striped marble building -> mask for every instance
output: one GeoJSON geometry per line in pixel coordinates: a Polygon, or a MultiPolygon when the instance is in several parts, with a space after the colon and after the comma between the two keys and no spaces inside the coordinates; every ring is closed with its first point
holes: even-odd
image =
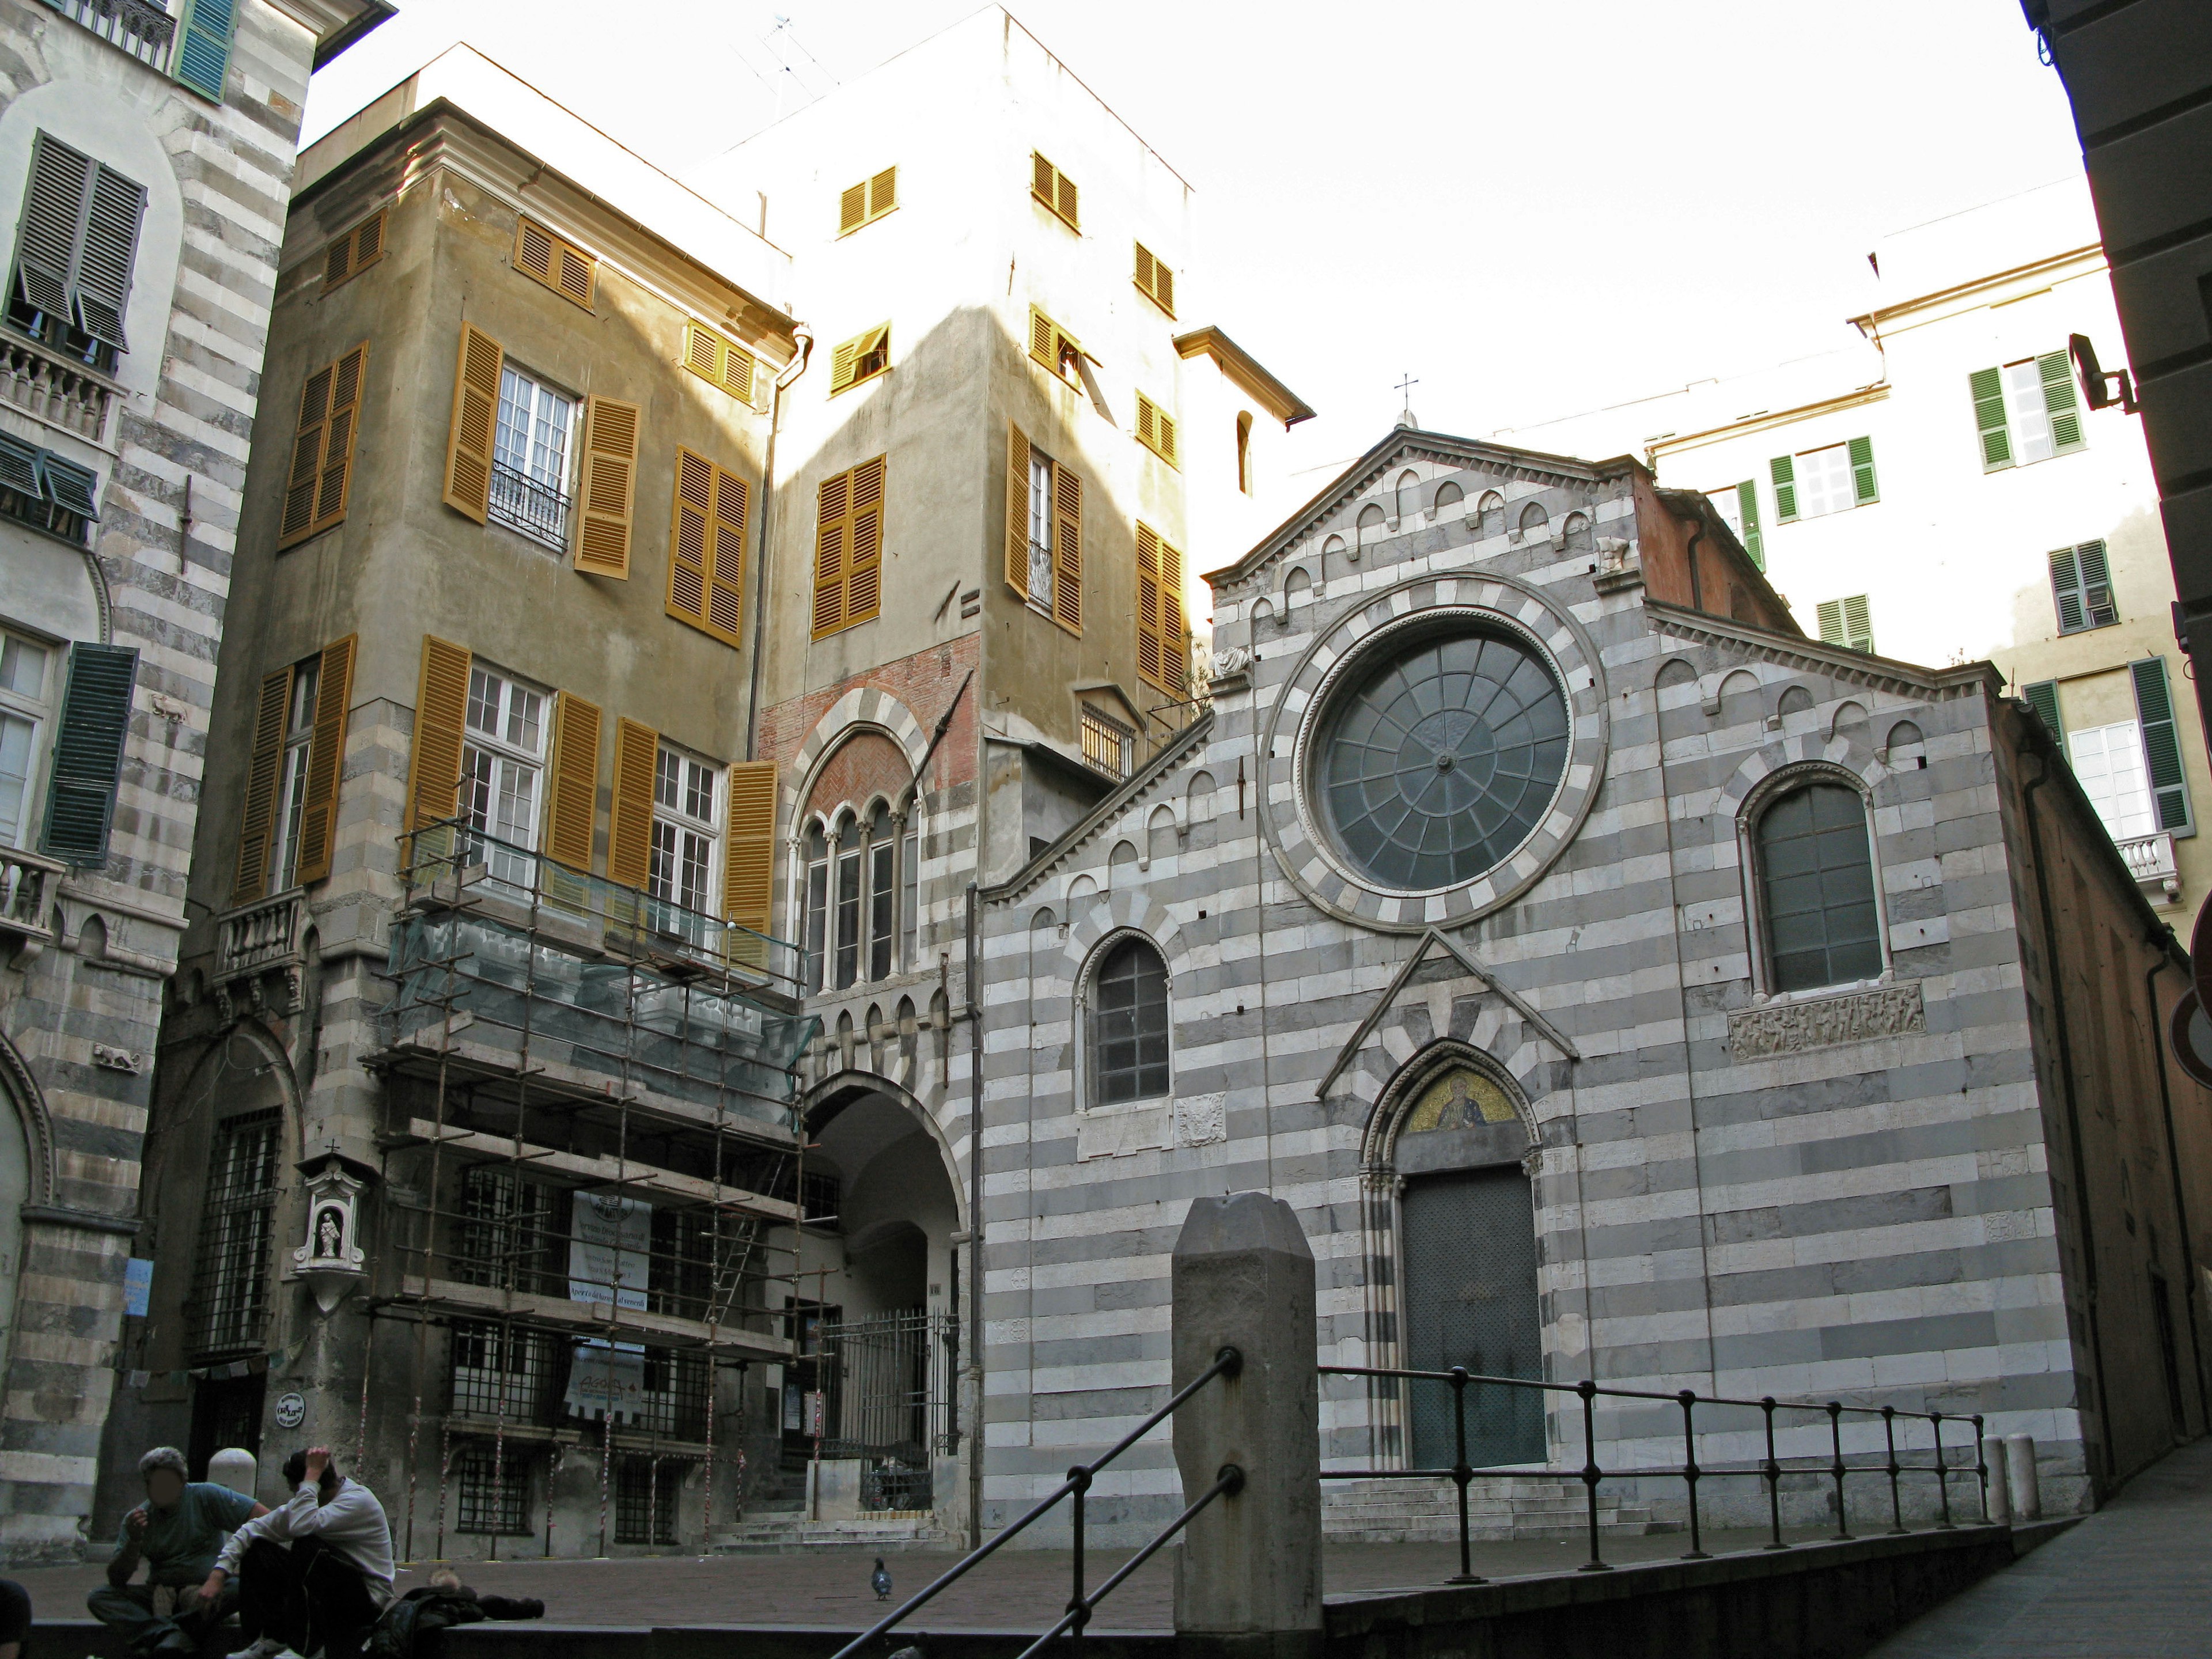
{"type": "MultiPolygon", "coordinates": [[[[1170,1364],[1169,1251],[1193,1196],[1260,1188],[1297,1207],[1319,1261],[1321,1360],[1988,1414],[1991,1431],[2037,1437],[2046,1503],[2080,1504],[2205,1425],[2201,1349],[2208,1097],[2164,1060],[2161,1029],[2187,974],[2046,734],[1984,664],[1929,671],[1809,640],[1711,507],[1623,459],[1592,465],[1401,427],[1212,583],[1217,606],[1212,710],[983,901],[984,1524],[1002,1521],[1164,1398],[1170,1364]]],[[[1325,1467],[1432,1467],[1452,1461],[1442,1407],[1335,1377],[1322,1389],[1325,1467]]],[[[1534,1474],[1582,1467],[1581,1417],[1518,1394],[1473,1413],[1474,1462],[1534,1474]]],[[[1125,1457],[1110,1489],[1127,1530],[1172,1514],[1177,1479],[1164,1441],[1125,1457]]],[[[1677,1412],[1600,1412],[1601,1463],[1680,1462],[1677,1412]]],[[[1700,1440],[1701,1462],[1758,1456],[1755,1411],[1700,1440]]],[[[1798,1417],[1783,1457],[1826,1455],[1826,1423],[1798,1417]]],[[[1680,1483],[1626,1481],[1619,1497],[1679,1508],[1680,1483]]],[[[1708,1516],[1757,1490],[1741,1480],[1708,1484],[1708,1516]]],[[[1784,1495],[1808,1521],[1829,1501],[1808,1478],[1784,1495]]],[[[1872,1455],[1881,1431],[1871,1419],[1845,1451],[1872,1455]]]]}
{"type": "Polygon", "coordinates": [[[0,220],[14,228],[0,351],[0,1347],[7,1378],[0,1416],[0,1558],[19,1560],[67,1556],[81,1544],[125,1317],[125,1278],[164,987],[174,967],[216,665],[295,147],[310,72],[391,12],[383,0],[190,0],[174,15],[156,0],[8,0],[0,9],[0,220]]]}

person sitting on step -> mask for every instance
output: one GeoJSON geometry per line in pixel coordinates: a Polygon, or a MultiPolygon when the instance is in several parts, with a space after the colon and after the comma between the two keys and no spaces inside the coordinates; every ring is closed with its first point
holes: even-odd
{"type": "Polygon", "coordinates": [[[235,1593],[206,1594],[204,1588],[226,1538],[239,1527],[268,1512],[250,1497],[217,1484],[188,1481],[186,1459],[178,1449],[161,1445],[145,1453],[138,1467],[147,1500],[124,1516],[114,1555],[106,1565],[106,1583],[88,1593],[87,1607],[94,1618],[120,1635],[133,1659],[151,1656],[187,1656],[235,1607],[235,1593]],[[142,1559],[148,1565],[148,1583],[139,1586],[131,1583],[142,1559]]]}
{"type": "Polygon", "coordinates": [[[237,1580],[240,1628],[250,1643],[241,1659],[270,1659],[289,1648],[305,1656],[323,1650],[327,1659],[356,1659],[371,1628],[393,1598],[394,1560],[390,1525],[380,1502],[362,1482],[341,1475],[326,1448],[317,1447],[288,1458],[282,1472],[294,1495],[286,1504],[241,1526],[226,1544],[207,1582],[206,1593],[219,1593],[231,1578],[237,1580]]]}

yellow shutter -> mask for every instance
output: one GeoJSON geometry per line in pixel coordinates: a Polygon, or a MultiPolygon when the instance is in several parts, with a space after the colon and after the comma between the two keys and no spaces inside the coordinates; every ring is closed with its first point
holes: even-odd
{"type": "Polygon", "coordinates": [[[607,865],[607,879],[621,885],[643,890],[649,880],[652,823],[659,738],[654,730],[624,718],[617,720],[613,797],[607,865]]]}
{"type": "Polygon", "coordinates": [[[1054,205],[1056,213],[1073,228],[1079,226],[1079,218],[1077,185],[1063,173],[1057,178],[1057,195],[1054,205]]]}
{"type": "Polygon", "coordinates": [[[1057,373],[1057,360],[1054,349],[1055,327],[1044,314],[1032,307],[1030,314],[1030,351],[1032,358],[1057,373]]]}
{"type": "Polygon", "coordinates": [[[1025,600],[1028,593],[1030,447],[1025,434],[1010,422],[1008,428],[1005,574],[1007,585],[1025,600]]]}
{"type": "Polygon", "coordinates": [[[1154,530],[1140,521],[1136,527],[1138,665],[1139,677],[1157,685],[1162,678],[1161,592],[1159,563],[1160,542],[1154,530]]]}
{"type": "Polygon", "coordinates": [[[1079,636],[1082,631],[1082,480],[1065,465],[1055,465],[1054,470],[1054,620],[1079,636]]]}
{"type": "Polygon", "coordinates": [[[514,259],[516,269],[588,311],[592,308],[597,259],[565,239],[526,219],[520,222],[514,259]]]}
{"type": "MultiPolygon", "coordinates": [[[[733,763],[728,769],[728,815],[725,860],[724,917],[730,923],[762,936],[771,933],[776,768],[774,762],[733,763]]],[[[766,966],[766,939],[738,935],[730,940],[729,953],[733,960],[754,966],[766,966]]]]}
{"type": "Polygon", "coordinates": [[[1136,395],[1135,431],[1139,441],[1147,447],[1154,447],[1157,444],[1157,410],[1149,398],[1140,392],[1136,395]]]}
{"type": "Polygon", "coordinates": [[[832,396],[852,385],[854,367],[860,339],[856,337],[837,344],[833,352],[830,386],[832,396]]]}
{"type": "Polygon", "coordinates": [[[704,627],[707,574],[708,522],[712,511],[712,465],[688,449],[678,447],[671,536],[667,613],[697,626],[704,627]]]}
{"type": "Polygon", "coordinates": [[[1156,416],[1159,452],[1163,459],[1171,465],[1179,466],[1178,437],[1176,424],[1173,418],[1163,412],[1158,412],[1156,416]]]}
{"type": "Polygon", "coordinates": [[[896,206],[896,169],[895,166],[874,174],[869,182],[869,217],[872,219],[886,214],[896,206]]]}
{"type": "Polygon", "coordinates": [[[714,509],[712,520],[705,630],[735,648],[740,645],[742,635],[742,597],[749,489],[747,481],[717,466],[714,470],[714,509]]]}
{"type": "Polygon", "coordinates": [[[1163,674],[1160,686],[1171,696],[1180,699],[1187,694],[1187,672],[1189,646],[1182,598],[1182,554],[1163,540],[1158,545],[1159,575],[1161,600],[1160,620],[1163,674]]]}
{"type": "Polygon", "coordinates": [[[333,367],[329,409],[318,480],[313,521],[309,534],[319,533],[344,519],[349,500],[351,465],[363,386],[368,346],[365,342],[341,357],[333,367]]]}
{"type": "Polygon", "coordinates": [[[343,235],[331,240],[326,249],[323,291],[326,293],[337,287],[380,258],[383,252],[386,210],[380,210],[343,235]]]}
{"type": "Polygon", "coordinates": [[[349,635],[327,646],[321,654],[317,679],[316,704],[301,817],[295,878],[301,886],[329,877],[335,848],[337,807],[347,736],[356,635],[349,635]]]}
{"type": "Polygon", "coordinates": [[[714,384],[750,405],[757,362],[753,355],[698,323],[687,322],[683,362],[692,373],[714,384]]]}
{"type": "Polygon", "coordinates": [[[495,416],[503,365],[503,348],[488,335],[465,322],[461,330],[443,501],[481,525],[487,521],[495,416]]]}
{"type": "Polygon", "coordinates": [[[406,829],[410,832],[456,816],[471,657],[466,649],[426,634],[415,714],[406,829]]]}
{"type": "Polygon", "coordinates": [[[1133,278],[1135,284],[1170,317],[1174,317],[1172,271],[1140,242],[1134,244],[1135,264],[1133,278]]]}
{"type": "Polygon", "coordinates": [[[564,691],[558,693],[555,711],[545,850],[553,862],[586,873],[591,866],[596,809],[597,772],[603,714],[598,706],[564,691]]]}
{"type": "Polygon", "coordinates": [[[873,618],[879,613],[883,521],[886,458],[878,457],[853,470],[844,621],[848,625],[873,618]]]}
{"type": "Polygon", "coordinates": [[[851,474],[845,471],[822,481],[817,492],[817,538],[811,635],[817,639],[842,627],[845,618],[845,582],[849,528],[848,515],[851,474]]]}
{"type": "Polygon", "coordinates": [[[239,850],[231,900],[233,905],[248,903],[264,896],[277,809],[278,784],[293,672],[289,665],[264,676],[261,683],[242,813],[238,832],[239,850]]]}
{"type": "Polygon", "coordinates": [[[334,366],[325,366],[309,375],[302,388],[299,416],[279,531],[278,548],[286,547],[313,534],[334,366]]]}
{"type": "Polygon", "coordinates": [[[841,236],[858,228],[867,221],[867,183],[864,181],[847,189],[842,193],[839,219],[839,233],[841,236]]]}
{"type": "Polygon", "coordinates": [[[629,574],[633,499],[639,444],[640,405],[595,395],[587,400],[578,535],[574,563],[580,572],[625,580],[629,574]]]}
{"type": "Polygon", "coordinates": [[[1055,172],[1051,163],[1039,154],[1032,152],[1032,191],[1048,208],[1055,206],[1054,188],[1055,172]]]}

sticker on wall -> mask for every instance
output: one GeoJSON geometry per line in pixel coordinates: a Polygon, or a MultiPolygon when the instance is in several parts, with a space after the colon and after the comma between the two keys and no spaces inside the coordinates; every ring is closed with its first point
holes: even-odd
{"type": "Polygon", "coordinates": [[[125,1261],[125,1316],[144,1317],[149,1314],[153,1261],[144,1258],[130,1258],[125,1261]]]}
{"type": "Polygon", "coordinates": [[[297,1391],[287,1391],[279,1396],[275,1404],[273,1413],[274,1421],[278,1427],[288,1431],[296,1429],[304,1422],[307,1408],[303,1395],[297,1391]]]}

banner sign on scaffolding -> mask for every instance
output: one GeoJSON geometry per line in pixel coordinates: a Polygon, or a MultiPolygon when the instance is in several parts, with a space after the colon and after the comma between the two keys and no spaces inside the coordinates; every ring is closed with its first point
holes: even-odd
{"type": "Polygon", "coordinates": [[[647,1308],[653,1208],[643,1201],[604,1194],[577,1192],[574,1196],[569,1268],[569,1300],[642,1310],[647,1308]]]}

